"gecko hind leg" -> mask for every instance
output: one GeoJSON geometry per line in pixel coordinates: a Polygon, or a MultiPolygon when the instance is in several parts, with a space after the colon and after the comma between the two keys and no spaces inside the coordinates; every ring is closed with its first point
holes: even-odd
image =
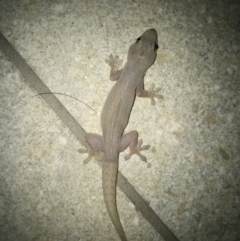
{"type": "Polygon", "coordinates": [[[87,159],[86,157],[83,162],[85,164],[86,164],[90,161],[93,156],[98,156],[99,154],[99,152],[103,151],[103,141],[102,136],[94,133],[86,133],[85,136],[87,144],[88,142],[89,149],[83,149],[81,148],[77,151],[80,153],[88,153],[87,159]]]}
{"type": "Polygon", "coordinates": [[[124,151],[128,146],[130,150],[130,152],[124,157],[126,161],[127,160],[134,154],[138,155],[142,161],[146,162],[146,157],[140,153],[140,152],[144,150],[148,150],[150,147],[150,145],[142,145],[143,143],[142,139],[138,140],[138,132],[136,131],[132,131],[123,135],[122,138],[120,146],[120,152],[124,151]]]}

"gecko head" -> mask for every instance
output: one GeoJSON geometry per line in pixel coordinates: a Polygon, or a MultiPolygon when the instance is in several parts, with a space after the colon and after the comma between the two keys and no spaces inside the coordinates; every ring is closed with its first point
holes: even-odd
{"type": "Polygon", "coordinates": [[[156,58],[157,54],[158,44],[158,37],[157,33],[155,29],[150,29],[146,31],[130,46],[128,54],[128,61],[133,61],[131,62],[139,61],[139,64],[147,70],[154,62],[156,58]]]}

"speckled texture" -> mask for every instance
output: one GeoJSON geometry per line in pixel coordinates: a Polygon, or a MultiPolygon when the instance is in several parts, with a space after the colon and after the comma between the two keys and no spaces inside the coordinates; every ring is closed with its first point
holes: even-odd
{"type": "MultiPolygon", "coordinates": [[[[100,133],[100,124],[99,117],[104,99],[113,84],[108,80],[109,68],[103,61],[110,53],[117,54],[125,60],[128,48],[133,41],[148,28],[155,28],[159,35],[159,48],[157,61],[146,76],[146,87],[154,82],[156,86],[161,86],[164,99],[152,107],[149,100],[137,98],[127,130],[138,130],[145,143],[152,145],[151,150],[145,153],[148,158],[148,163],[142,163],[135,157],[127,162],[120,161],[120,168],[122,172],[181,241],[219,241],[237,241],[240,236],[240,187],[240,54],[239,1],[206,1],[202,0],[182,1],[69,1],[13,1],[0,0],[0,29],[52,91],[68,94],[84,102],[96,110],[97,114],[78,101],[65,96],[57,96],[60,100],[87,131],[100,133]]],[[[0,52],[0,128],[0,241],[95,240],[119,240],[104,207],[101,185],[101,171],[94,161],[86,165],[81,165],[85,156],[77,152],[81,145],[41,98],[27,86],[18,71],[0,52]]],[[[162,239],[134,208],[135,207],[118,191],[118,207],[121,219],[129,241],[136,240],[160,241],[162,239]]]]}

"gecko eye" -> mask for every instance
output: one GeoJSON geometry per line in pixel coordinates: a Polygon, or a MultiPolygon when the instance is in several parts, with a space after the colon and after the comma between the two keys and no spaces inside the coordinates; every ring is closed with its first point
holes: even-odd
{"type": "Polygon", "coordinates": [[[154,48],[154,49],[156,52],[159,47],[157,43],[155,43],[154,48]]]}
{"type": "Polygon", "coordinates": [[[136,42],[138,43],[142,38],[143,37],[138,37],[140,38],[137,38],[136,42]]]}

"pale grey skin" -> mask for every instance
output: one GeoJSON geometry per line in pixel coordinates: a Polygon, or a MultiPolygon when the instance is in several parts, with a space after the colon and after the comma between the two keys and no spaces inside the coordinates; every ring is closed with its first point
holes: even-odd
{"type": "Polygon", "coordinates": [[[104,200],[107,210],[112,222],[122,241],[127,241],[126,236],[119,218],[116,206],[116,182],[118,167],[119,153],[129,147],[131,152],[124,159],[129,159],[132,154],[137,154],[144,162],[146,159],[140,152],[140,151],[149,149],[149,146],[141,146],[142,142],[138,144],[138,134],[136,130],[123,135],[125,129],[128,123],[134,100],[136,95],[140,97],[146,97],[151,98],[152,104],[154,105],[154,97],[158,98],[162,98],[162,96],[156,93],[161,89],[159,88],[148,91],[144,90],[143,82],[146,71],[155,61],[157,54],[156,52],[158,48],[157,37],[157,33],[155,29],[149,29],[142,34],[129,48],[127,62],[122,70],[118,70],[119,65],[121,62],[118,57],[114,57],[110,55],[109,60],[105,60],[111,66],[110,80],[117,80],[117,81],[111,90],[105,102],[101,115],[102,137],[99,135],[91,133],[86,134],[86,140],[90,147],[89,156],[85,161],[87,161],[94,155],[101,151],[103,152],[103,165],[102,180],[104,200]]]}

